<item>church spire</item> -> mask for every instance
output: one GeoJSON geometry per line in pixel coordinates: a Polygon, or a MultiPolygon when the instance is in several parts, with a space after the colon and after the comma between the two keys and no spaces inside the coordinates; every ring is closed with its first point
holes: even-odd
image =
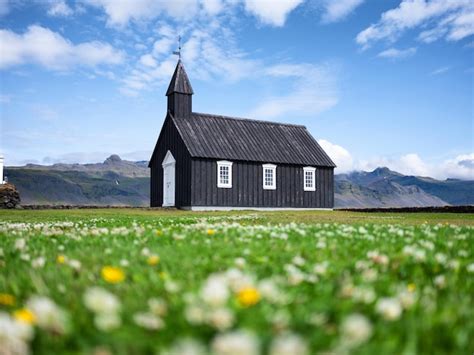
{"type": "Polygon", "coordinates": [[[167,97],[173,93],[178,93],[182,94],[193,95],[193,90],[186,72],[182,63],[181,59],[179,59],[177,65],[166,93],[167,97]]]}
{"type": "Polygon", "coordinates": [[[192,110],[192,99],[193,91],[192,87],[181,60],[179,59],[175,70],[168,88],[166,94],[168,98],[168,110],[174,117],[190,117],[192,110]]]}

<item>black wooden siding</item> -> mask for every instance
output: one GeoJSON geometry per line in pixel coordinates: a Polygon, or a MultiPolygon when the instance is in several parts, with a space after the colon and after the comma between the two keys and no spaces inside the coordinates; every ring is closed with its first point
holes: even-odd
{"type": "Polygon", "coordinates": [[[217,165],[216,160],[206,159],[192,159],[192,179],[191,206],[219,206],[242,207],[282,207],[305,208],[334,208],[334,171],[332,167],[316,167],[316,191],[304,191],[303,184],[303,166],[281,164],[276,167],[276,190],[263,190],[263,169],[261,163],[237,161],[233,161],[232,172],[232,188],[217,188],[217,165]]]}
{"type": "Polygon", "coordinates": [[[165,120],[155,150],[154,154],[150,163],[151,172],[150,187],[150,203],[152,207],[161,207],[163,202],[163,173],[162,162],[168,150],[170,150],[176,160],[176,167],[175,176],[176,180],[175,189],[175,203],[177,207],[191,205],[191,158],[179,134],[169,115],[165,120]]]}

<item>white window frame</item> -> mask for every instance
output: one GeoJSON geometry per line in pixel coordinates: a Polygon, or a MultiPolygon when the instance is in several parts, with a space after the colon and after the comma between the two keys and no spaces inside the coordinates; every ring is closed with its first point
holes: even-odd
{"type": "Polygon", "coordinates": [[[304,191],[316,191],[316,168],[312,167],[303,167],[303,183],[304,191]],[[308,187],[306,184],[306,174],[309,173],[312,175],[312,187],[308,187]]]}
{"type": "Polygon", "coordinates": [[[233,163],[229,161],[217,161],[217,187],[220,188],[232,188],[232,167],[233,163]],[[220,175],[221,167],[227,167],[229,175],[228,176],[228,182],[226,183],[221,182],[221,178],[220,175]]]}
{"type": "Polygon", "coordinates": [[[262,167],[263,168],[262,172],[263,181],[262,179],[263,189],[266,190],[276,190],[276,178],[277,180],[276,172],[276,168],[277,166],[273,164],[263,164],[262,167]],[[266,183],[265,176],[266,170],[272,170],[273,180],[271,185],[267,185],[266,183]]]}

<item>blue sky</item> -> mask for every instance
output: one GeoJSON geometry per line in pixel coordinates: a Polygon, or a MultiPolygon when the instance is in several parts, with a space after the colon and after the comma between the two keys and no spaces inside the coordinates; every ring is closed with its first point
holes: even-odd
{"type": "Polygon", "coordinates": [[[474,179],[473,77],[474,73],[474,4],[466,0],[405,0],[401,1],[351,0],[183,0],[173,1],[139,0],[24,1],[0,0],[0,90],[1,120],[0,151],[5,155],[7,165],[20,165],[29,162],[48,164],[59,162],[96,162],[115,152],[130,160],[148,160],[159,133],[166,110],[165,92],[177,59],[171,52],[176,49],[178,33],[183,37],[183,60],[194,89],[193,106],[194,111],[304,124],[338,164],[338,172],[387,166],[403,173],[448,178],[474,179]]]}

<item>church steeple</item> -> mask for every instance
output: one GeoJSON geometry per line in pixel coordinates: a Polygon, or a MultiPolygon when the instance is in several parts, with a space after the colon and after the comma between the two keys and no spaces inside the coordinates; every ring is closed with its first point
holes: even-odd
{"type": "Polygon", "coordinates": [[[166,93],[166,95],[168,98],[168,110],[173,116],[178,117],[190,117],[192,110],[192,100],[193,90],[181,60],[178,60],[178,62],[170,83],[166,93]]]}

